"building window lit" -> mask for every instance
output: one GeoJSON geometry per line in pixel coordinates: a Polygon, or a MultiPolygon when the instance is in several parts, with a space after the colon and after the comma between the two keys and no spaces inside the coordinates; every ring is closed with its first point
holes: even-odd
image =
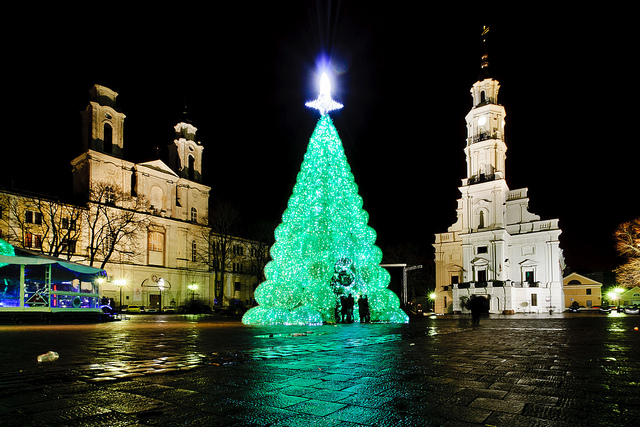
{"type": "Polygon", "coordinates": [[[164,234],[159,232],[154,231],[150,231],[152,232],[149,232],[149,251],[163,252],[164,240],[164,234]]]}
{"type": "Polygon", "coordinates": [[[28,232],[26,232],[24,238],[24,247],[26,248],[30,248],[32,247],[33,237],[32,233],[28,232]]]}

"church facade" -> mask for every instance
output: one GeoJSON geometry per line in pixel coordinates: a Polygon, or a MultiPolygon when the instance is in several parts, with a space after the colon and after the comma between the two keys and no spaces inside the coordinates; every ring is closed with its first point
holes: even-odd
{"type": "Polygon", "coordinates": [[[108,280],[100,285],[101,295],[112,299],[119,305],[133,305],[157,308],[188,305],[196,300],[209,307],[234,304],[238,301],[245,305],[253,305],[253,292],[260,279],[259,265],[263,249],[258,252],[256,242],[231,236],[217,236],[208,224],[210,187],[202,183],[202,164],[203,146],[196,139],[197,128],[187,119],[175,124],[175,139],[169,146],[169,165],[160,159],[139,163],[128,161],[123,156],[125,115],[116,106],[117,93],[107,87],[95,85],[91,88],[89,105],[81,112],[83,152],[71,161],[73,178],[73,203],[63,203],[56,199],[7,191],[0,192],[0,236],[13,245],[103,268],[108,274],[108,280]],[[221,258],[219,253],[222,245],[225,253],[221,258]]]}
{"type": "Polygon", "coordinates": [[[440,314],[464,312],[467,300],[473,295],[482,299],[486,311],[493,313],[504,313],[562,311],[564,307],[562,282],[563,258],[559,243],[560,228],[557,219],[543,219],[528,210],[528,188],[510,189],[505,179],[506,144],[504,134],[506,112],[498,102],[499,82],[488,75],[486,54],[482,66],[483,75],[471,87],[473,106],[466,117],[467,137],[464,150],[466,159],[466,176],[459,187],[460,197],[457,202],[457,221],[444,232],[435,235],[436,296],[435,311],[440,314]]]}

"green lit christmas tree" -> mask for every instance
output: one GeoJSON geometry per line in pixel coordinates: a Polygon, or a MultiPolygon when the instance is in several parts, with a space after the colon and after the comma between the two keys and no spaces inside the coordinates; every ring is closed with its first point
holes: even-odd
{"type": "MultiPolygon", "coordinates": [[[[340,138],[328,112],[343,106],[331,99],[328,76],[322,75],[320,98],[306,105],[320,110],[321,116],[312,135],[288,205],[275,232],[275,243],[271,249],[272,259],[265,268],[266,281],[260,284],[255,292],[255,299],[260,305],[249,310],[243,317],[244,324],[269,324],[306,325],[336,322],[336,313],[340,311],[341,298],[351,294],[357,301],[360,296],[367,296],[371,322],[408,323],[408,317],[399,307],[399,298],[387,288],[390,278],[388,272],[379,265],[382,259],[382,251],[375,245],[376,233],[368,224],[368,214],[363,208],[363,202],[346,158],[340,138]]],[[[357,303],[354,318],[358,322],[357,303]]]]}

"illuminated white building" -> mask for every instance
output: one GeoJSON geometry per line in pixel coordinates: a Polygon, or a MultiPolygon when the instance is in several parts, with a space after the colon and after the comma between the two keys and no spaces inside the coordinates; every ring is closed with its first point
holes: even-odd
{"type": "Polygon", "coordinates": [[[443,233],[435,234],[436,294],[435,309],[437,313],[455,313],[464,311],[464,302],[472,295],[484,298],[486,310],[493,313],[541,312],[564,309],[562,285],[563,258],[559,243],[560,230],[557,219],[543,220],[528,210],[528,188],[509,189],[505,177],[505,163],[507,147],[504,139],[505,109],[498,102],[499,82],[488,76],[486,54],[482,66],[484,74],[471,88],[473,107],[466,116],[467,134],[465,152],[467,168],[460,190],[461,196],[457,203],[457,221],[443,233]]]}
{"type": "Polygon", "coordinates": [[[211,308],[217,295],[224,293],[217,301],[217,305],[228,305],[238,299],[244,304],[253,304],[253,292],[259,280],[252,254],[256,253],[253,241],[233,237],[228,240],[230,246],[226,260],[224,286],[215,279],[211,252],[216,238],[208,224],[210,188],[202,183],[202,145],[196,139],[196,127],[186,119],[175,125],[175,139],[169,146],[169,165],[159,159],[136,164],[123,158],[125,116],[116,106],[117,92],[95,84],[90,91],[91,98],[86,110],[82,112],[82,130],[83,152],[72,160],[74,203],[62,203],[50,198],[4,191],[0,193],[0,236],[15,246],[28,248],[86,264],[93,258],[94,267],[100,267],[110,247],[114,249],[104,266],[109,278],[100,288],[101,295],[111,298],[118,304],[122,295],[122,304],[157,307],[186,305],[195,298],[211,308]],[[138,225],[130,239],[115,241],[103,230],[117,226],[117,217],[135,210],[138,225]],[[103,209],[108,213],[92,225],[92,211],[103,209]]]}

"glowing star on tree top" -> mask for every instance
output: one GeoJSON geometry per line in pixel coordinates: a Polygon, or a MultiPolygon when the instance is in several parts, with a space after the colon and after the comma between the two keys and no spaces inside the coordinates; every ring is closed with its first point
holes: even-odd
{"type": "Polygon", "coordinates": [[[325,73],[323,73],[320,80],[320,93],[317,99],[313,101],[308,102],[305,104],[307,107],[314,108],[319,110],[322,116],[326,115],[330,111],[331,111],[343,108],[343,104],[339,103],[335,101],[331,98],[331,84],[328,75],[325,73]]]}

